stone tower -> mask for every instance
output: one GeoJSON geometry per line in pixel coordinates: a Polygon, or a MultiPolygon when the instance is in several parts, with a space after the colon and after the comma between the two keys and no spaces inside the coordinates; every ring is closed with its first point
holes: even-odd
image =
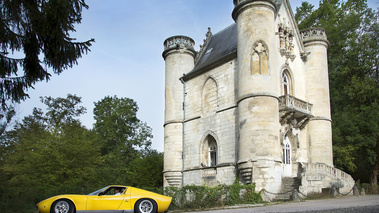
{"type": "Polygon", "coordinates": [[[245,183],[255,182],[258,190],[265,188],[271,190],[280,187],[281,175],[276,175],[281,173],[279,137],[279,106],[278,102],[279,80],[276,63],[274,57],[276,51],[275,22],[276,5],[273,1],[267,0],[234,0],[235,7],[232,16],[237,25],[238,57],[238,94],[237,99],[238,109],[239,141],[238,168],[245,183]],[[268,181],[262,181],[265,179],[270,179],[270,185],[267,186],[268,181]]]}
{"type": "Polygon", "coordinates": [[[335,182],[343,182],[344,188],[339,192],[348,193],[355,184],[351,176],[333,167],[332,139],[327,55],[328,42],[324,29],[310,29],[299,32],[289,0],[233,0],[234,6],[232,17],[235,23],[213,34],[209,28],[203,44],[198,52],[194,50],[194,40],[185,36],[173,36],[164,41],[165,80],[164,167],[164,187],[170,186],[197,185],[215,186],[221,184],[229,185],[238,182],[242,184],[254,183],[257,191],[264,189],[268,192],[265,199],[286,199],[279,196],[293,189],[299,190],[302,194],[319,193],[335,182]]]}
{"type": "Polygon", "coordinates": [[[182,179],[182,151],[183,153],[182,145],[183,139],[182,135],[183,119],[183,98],[184,92],[182,84],[179,79],[182,76],[190,71],[194,68],[194,58],[196,54],[194,47],[195,42],[191,38],[184,36],[174,36],[164,40],[164,51],[162,55],[165,61],[165,102],[164,135],[165,138],[164,143],[164,187],[169,186],[180,186],[182,179]]]}
{"type": "Polygon", "coordinates": [[[310,153],[309,154],[309,160],[313,163],[323,163],[333,166],[332,139],[331,114],[330,107],[329,84],[328,72],[327,49],[329,44],[327,38],[325,30],[320,28],[313,28],[302,31],[301,34],[306,52],[310,53],[308,54],[305,64],[305,70],[306,92],[307,101],[313,104],[313,117],[308,124],[308,140],[310,153]]]}

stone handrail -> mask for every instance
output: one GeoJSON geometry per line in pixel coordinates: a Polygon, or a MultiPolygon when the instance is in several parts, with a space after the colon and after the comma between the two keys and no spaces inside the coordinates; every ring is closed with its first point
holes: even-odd
{"type": "Polygon", "coordinates": [[[348,174],[332,166],[322,163],[305,163],[306,169],[307,172],[324,173],[324,174],[332,176],[338,179],[344,180],[349,183],[354,183],[354,181],[352,177],[348,174]]]}
{"type": "Polygon", "coordinates": [[[279,108],[282,109],[288,108],[303,112],[307,114],[312,114],[312,112],[313,104],[306,102],[295,97],[288,95],[283,96],[279,97],[279,108]]]}

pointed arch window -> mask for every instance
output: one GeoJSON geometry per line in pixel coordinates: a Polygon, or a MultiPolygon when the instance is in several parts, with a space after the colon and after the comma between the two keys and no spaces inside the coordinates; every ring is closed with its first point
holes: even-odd
{"type": "Polygon", "coordinates": [[[282,80],[281,84],[282,90],[282,95],[292,95],[292,81],[290,76],[287,70],[286,70],[282,72],[282,78],[281,76],[282,80]]]}
{"type": "Polygon", "coordinates": [[[269,73],[269,55],[268,48],[265,42],[263,41],[258,41],[253,45],[251,59],[251,66],[252,74],[255,75],[268,75],[269,73]]]}

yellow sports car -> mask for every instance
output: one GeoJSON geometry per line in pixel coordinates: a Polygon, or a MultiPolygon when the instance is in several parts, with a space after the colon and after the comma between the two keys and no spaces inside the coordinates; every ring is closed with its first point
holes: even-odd
{"type": "Polygon", "coordinates": [[[125,213],[129,212],[134,213],[150,213],[163,212],[167,210],[171,202],[172,198],[167,196],[162,195],[136,188],[132,187],[116,185],[111,185],[86,195],[60,195],[49,198],[37,204],[38,209],[40,213],[87,213],[94,212],[98,213],[102,212],[111,213],[125,213]]]}

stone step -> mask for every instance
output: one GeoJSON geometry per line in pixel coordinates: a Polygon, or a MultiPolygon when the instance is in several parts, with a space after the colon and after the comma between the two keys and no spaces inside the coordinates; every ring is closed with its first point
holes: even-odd
{"type": "Polygon", "coordinates": [[[290,200],[292,196],[292,193],[293,189],[297,189],[298,191],[300,184],[301,186],[301,180],[297,178],[288,177],[284,177],[283,179],[282,177],[282,185],[281,190],[277,194],[273,200],[276,201],[290,200]]]}

